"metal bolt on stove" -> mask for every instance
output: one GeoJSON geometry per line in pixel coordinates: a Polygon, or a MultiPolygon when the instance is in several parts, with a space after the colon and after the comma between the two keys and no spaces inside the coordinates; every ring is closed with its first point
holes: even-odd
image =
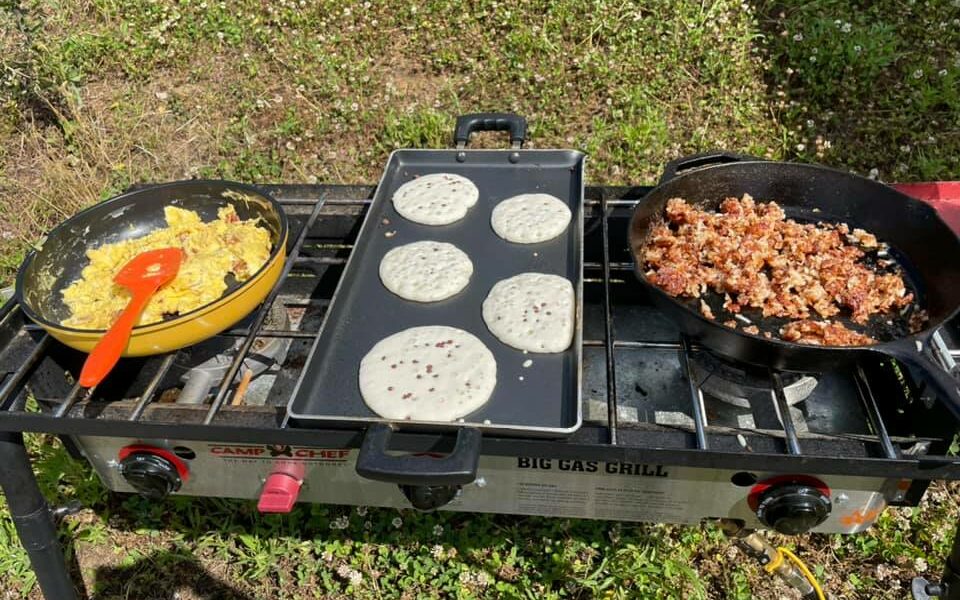
{"type": "MultiPolygon", "coordinates": [[[[209,364],[212,356],[195,348],[168,355],[120,361],[114,373],[88,397],[80,397],[74,380],[85,356],[56,343],[24,317],[15,300],[0,311],[0,477],[16,525],[47,598],[75,598],[57,541],[51,512],[39,492],[22,445],[21,431],[59,434],[74,457],[89,461],[108,489],[160,498],[168,494],[256,499],[263,511],[284,511],[304,502],[636,521],[698,523],[706,519],[734,520],[748,547],[763,546],[751,533],[769,528],[790,535],[809,531],[854,534],[867,530],[888,505],[917,505],[932,479],[960,480],[960,460],[947,451],[960,426],[941,402],[924,402],[924,391],[911,371],[885,359],[842,370],[802,375],[761,372],[722,362],[687,340],[638,292],[625,236],[631,212],[648,188],[586,188],[584,242],[582,428],[562,439],[482,435],[475,479],[465,484],[431,486],[368,480],[355,472],[363,428],[298,428],[286,420],[284,412],[331,300],[374,190],[366,186],[265,186],[289,215],[292,240],[284,274],[265,308],[216,338],[217,371],[210,385],[188,402],[177,400],[192,369],[209,364]],[[250,340],[280,340],[282,345],[258,372],[250,364],[265,347],[250,340]],[[251,389],[237,405],[231,400],[244,365],[255,371],[251,389]]],[[[454,447],[451,434],[400,430],[388,436],[390,452],[442,458],[454,447]]],[[[960,544],[956,544],[943,583],[918,584],[921,593],[959,599],[960,544]]],[[[944,357],[957,358],[960,334],[953,322],[941,331],[944,357]]]]}

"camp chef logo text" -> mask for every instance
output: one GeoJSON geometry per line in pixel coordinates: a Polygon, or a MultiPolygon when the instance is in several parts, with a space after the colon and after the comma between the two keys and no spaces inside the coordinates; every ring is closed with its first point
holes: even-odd
{"type": "Polygon", "coordinates": [[[295,447],[288,445],[212,445],[209,452],[215,456],[225,458],[263,459],[287,458],[297,460],[343,462],[350,453],[350,449],[328,449],[295,447]]]}
{"type": "Polygon", "coordinates": [[[627,475],[647,477],[669,477],[669,473],[665,470],[663,465],[575,460],[571,459],[553,459],[518,457],[518,468],[536,470],[553,470],[571,472],[597,473],[615,475],[627,475]]]}

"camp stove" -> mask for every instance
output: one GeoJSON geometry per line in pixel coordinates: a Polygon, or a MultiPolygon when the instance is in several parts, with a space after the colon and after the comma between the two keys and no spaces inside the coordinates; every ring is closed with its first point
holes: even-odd
{"type": "MultiPolygon", "coordinates": [[[[283,205],[292,226],[284,274],[259,313],[203,345],[164,356],[122,360],[111,377],[87,396],[74,383],[85,356],[59,344],[26,320],[15,301],[5,304],[0,325],[0,431],[0,473],[10,506],[48,598],[66,598],[69,584],[46,506],[36,487],[21,442],[20,431],[58,433],[75,457],[89,461],[109,490],[141,494],[160,501],[167,495],[230,497],[253,500],[264,512],[284,512],[301,502],[676,523],[721,519],[744,530],[773,529],[783,533],[824,532],[857,533],[869,528],[888,505],[916,505],[932,479],[960,479],[960,460],[948,453],[959,424],[937,398],[927,395],[920,378],[892,361],[879,360],[843,370],[798,375],[758,370],[719,359],[679,336],[673,324],[644,300],[635,281],[625,232],[633,209],[649,187],[588,187],[585,193],[582,427],[567,438],[550,439],[483,435],[476,479],[462,485],[439,485],[424,480],[374,481],[357,475],[356,464],[364,446],[388,441],[358,428],[297,428],[286,419],[285,408],[304,367],[374,191],[369,186],[263,186],[283,205]]],[[[442,432],[400,430],[389,436],[389,451],[422,460],[444,460],[455,440],[442,432]]],[[[945,368],[955,369],[960,333],[953,322],[942,330],[936,346],[945,368]]]]}

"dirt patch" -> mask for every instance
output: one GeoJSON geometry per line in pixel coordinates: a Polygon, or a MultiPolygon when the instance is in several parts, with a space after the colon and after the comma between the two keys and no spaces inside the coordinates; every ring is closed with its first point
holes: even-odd
{"type": "Polygon", "coordinates": [[[228,72],[216,65],[230,61],[229,56],[210,56],[188,70],[159,73],[144,85],[120,78],[92,81],[68,98],[68,105],[56,113],[59,126],[48,125],[24,113],[24,121],[8,144],[0,182],[0,243],[29,244],[42,233],[80,209],[124,189],[134,183],[196,177],[203,165],[216,164],[224,128],[229,116],[223,103],[218,100],[217,85],[229,84],[228,72]]]}

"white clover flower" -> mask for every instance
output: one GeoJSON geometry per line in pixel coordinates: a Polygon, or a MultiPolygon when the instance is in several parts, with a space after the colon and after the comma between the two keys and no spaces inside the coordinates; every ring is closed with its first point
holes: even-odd
{"type": "Polygon", "coordinates": [[[800,143],[795,146],[797,152],[803,152],[806,148],[805,144],[801,143],[800,143]]]}
{"type": "Polygon", "coordinates": [[[947,69],[942,69],[938,71],[938,75],[941,77],[943,77],[947,75],[948,73],[947,69]]]}
{"type": "Polygon", "coordinates": [[[919,572],[923,572],[927,570],[928,565],[925,559],[921,558],[917,558],[914,562],[915,569],[919,572]]]}
{"type": "Polygon", "coordinates": [[[792,38],[794,42],[799,42],[803,41],[804,38],[803,34],[798,32],[799,33],[794,34],[793,38],[792,38]]]}
{"type": "Polygon", "coordinates": [[[846,22],[840,28],[843,33],[849,33],[852,29],[852,24],[848,22],[846,22]]]}
{"type": "Polygon", "coordinates": [[[874,180],[878,179],[879,175],[879,170],[876,168],[871,168],[868,174],[868,178],[874,180]]]}
{"type": "Polygon", "coordinates": [[[442,545],[437,544],[432,546],[431,551],[431,555],[436,559],[442,559],[444,555],[444,550],[442,545]]]}
{"type": "Polygon", "coordinates": [[[349,575],[349,580],[352,586],[358,586],[362,582],[363,578],[362,574],[354,569],[349,575]]]}
{"type": "Polygon", "coordinates": [[[436,536],[440,536],[442,535],[444,530],[442,526],[438,524],[434,526],[433,530],[433,534],[436,536]]]}
{"type": "Polygon", "coordinates": [[[395,517],[391,522],[392,524],[395,528],[399,528],[401,527],[403,523],[402,519],[398,516],[399,517],[395,517]]]}
{"type": "Polygon", "coordinates": [[[857,53],[861,53],[863,49],[862,50],[862,46],[858,45],[855,45],[853,48],[854,52],[857,53]]]}
{"type": "Polygon", "coordinates": [[[921,69],[917,69],[913,72],[913,76],[915,79],[919,79],[923,77],[923,70],[921,69]]]}
{"type": "Polygon", "coordinates": [[[365,521],[363,526],[365,530],[371,530],[373,526],[371,521],[365,521]]]}
{"type": "Polygon", "coordinates": [[[357,505],[356,510],[357,515],[362,517],[367,515],[369,509],[365,506],[358,506],[357,505]]]}
{"type": "Polygon", "coordinates": [[[809,57],[809,62],[814,63],[818,62],[816,56],[813,55],[809,57]]]}

